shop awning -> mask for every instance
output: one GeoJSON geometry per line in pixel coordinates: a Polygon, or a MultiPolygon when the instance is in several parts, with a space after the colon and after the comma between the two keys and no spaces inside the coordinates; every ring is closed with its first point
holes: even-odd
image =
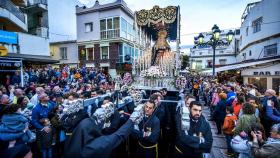
{"type": "Polygon", "coordinates": [[[24,62],[36,64],[52,64],[57,63],[60,61],[52,59],[50,56],[37,55],[33,55],[21,54],[10,53],[9,52],[8,57],[15,58],[21,58],[23,61],[24,62]]]}
{"type": "Polygon", "coordinates": [[[276,58],[276,59],[265,60],[250,62],[246,63],[242,63],[231,65],[221,67],[217,68],[216,68],[215,72],[220,72],[230,70],[237,70],[248,67],[252,66],[257,65],[263,64],[275,61],[280,60],[280,58],[276,58]]]}

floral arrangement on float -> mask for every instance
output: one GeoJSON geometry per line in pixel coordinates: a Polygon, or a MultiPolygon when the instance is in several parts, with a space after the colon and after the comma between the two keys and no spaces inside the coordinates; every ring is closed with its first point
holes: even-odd
{"type": "Polygon", "coordinates": [[[175,87],[179,89],[184,89],[187,83],[187,81],[186,77],[182,76],[180,76],[176,79],[175,83],[175,87]]]}
{"type": "Polygon", "coordinates": [[[141,71],[140,73],[140,77],[149,78],[162,78],[167,76],[167,73],[164,71],[158,66],[151,66],[149,69],[141,71]]]}
{"type": "Polygon", "coordinates": [[[132,77],[130,73],[126,72],[123,77],[122,81],[124,85],[129,85],[133,82],[132,77]]]}

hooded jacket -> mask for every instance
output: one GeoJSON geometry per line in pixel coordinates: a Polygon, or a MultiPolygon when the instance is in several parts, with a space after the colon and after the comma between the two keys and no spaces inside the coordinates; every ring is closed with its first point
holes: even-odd
{"type": "Polygon", "coordinates": [[[259,146],[259,144],[255,142],[253,144],[252,149],[252,153],[254,157],[255,158],[279,158],[280,156],[280,139],[277,139],[269,138],[267,142],[262,146],[259,146]]]}
{"type": "Polygon", "coordinates": [[[0,140],[11,141],[11,140],[15,140],[20,138],[25,142],[29,142],[34,140],[30,140],[35,138],[29,138],[34,135],[29,129],[25,134],[23,131],[28,125],[28,119],[21,114],[19,113],[14,113],[12,114],[3,115],[2,119],[2,123],[0,126],[0,140]]]}

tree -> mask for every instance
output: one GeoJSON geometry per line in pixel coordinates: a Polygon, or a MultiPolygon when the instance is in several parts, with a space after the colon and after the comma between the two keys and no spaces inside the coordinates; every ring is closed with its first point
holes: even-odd
{"type": "Polygon", "coordinates": [[[189,67],[189,56],[187,55],[181,55],[181,68],[182,70],[186,68],[188,65],[189,67]]]}

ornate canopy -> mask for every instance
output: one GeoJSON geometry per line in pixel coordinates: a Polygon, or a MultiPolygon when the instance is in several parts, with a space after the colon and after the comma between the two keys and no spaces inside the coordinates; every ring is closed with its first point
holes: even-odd
{"type": "Polygon", "coordinates": [[[137,24],[140,26],[144,26],[148,24],[149,25],[150,23],[155,24],[156,24],[160,22],[169,24],[174,22],[177,16],[177,7],[171,6],[169,6],[165,8],[158,8],[160,7],[156,5],[152,8],[154,9],[148,10],[143,9],[137,12],[136,13],[137,24]]]}
{"type": "Polygon", "coordinates": [[[177,36],[177,31],[178,7],[174,6],[169,6],[165,8],[160,8],[160,7],[156,5],[151,10],[147,10],[143,9],[137,12],[136,13],[136,23],[150,34],[152,35],[153,40],[157,40],[157,34],[156,32],[162,29],[166,29],[168,33],[168,38],[171,40],[176,40],[177,36]]]}

